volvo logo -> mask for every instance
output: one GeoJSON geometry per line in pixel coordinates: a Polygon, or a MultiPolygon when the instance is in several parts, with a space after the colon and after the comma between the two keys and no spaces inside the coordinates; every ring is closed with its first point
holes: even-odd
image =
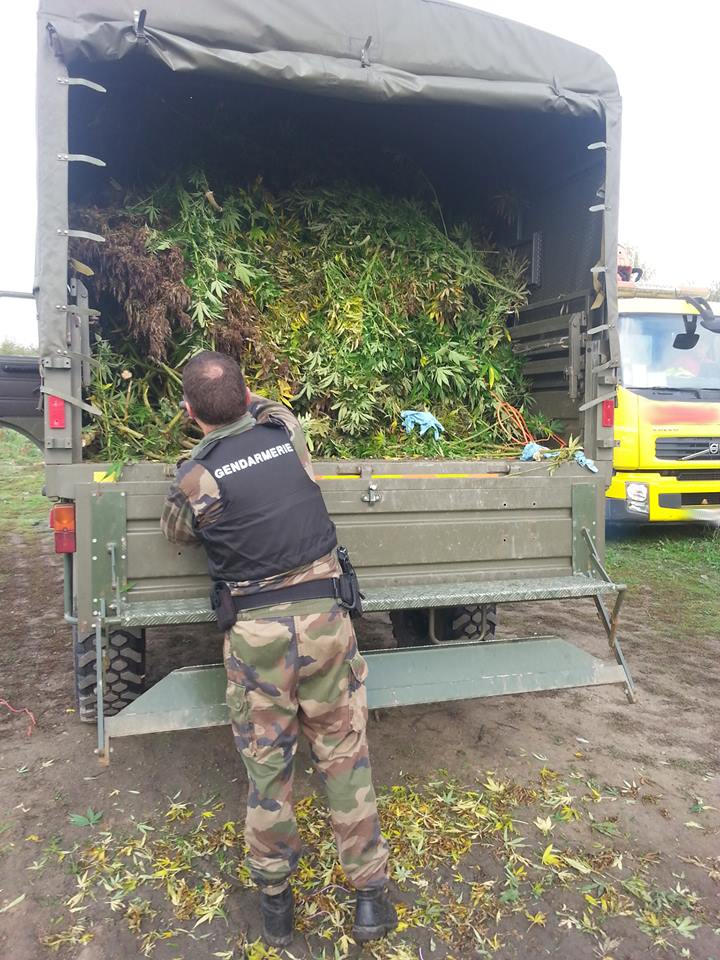
{"type": "Polygon", "coordinates": [[[708,447],[708,451],[711,455],[716,456],[720,453],[720,441],[712,441],[708,447]]]}

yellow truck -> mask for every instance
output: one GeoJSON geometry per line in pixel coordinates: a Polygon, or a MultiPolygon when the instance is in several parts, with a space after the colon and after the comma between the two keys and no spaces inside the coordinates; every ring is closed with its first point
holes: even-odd
{"type": "Polygon", "coordinates": [[[619,283],[618,331],[620,364],[614,411],[603,411],[603,415],[614,416],[615,442],[613,478],[607,492],[607,522],[682,522],[702,516],[706,520],[720,514],[720,302],[708,303],[701,291],[646,288],[633,283],[619,283]]]}

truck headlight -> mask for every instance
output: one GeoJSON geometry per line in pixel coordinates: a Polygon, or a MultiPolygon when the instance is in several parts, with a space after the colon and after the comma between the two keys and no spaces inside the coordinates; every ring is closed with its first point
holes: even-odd
{"type": "Polygon", "coordinates": [[[628,511],[640,514],[649,515],[649,489],[647,484],[636,482],[630,482],[626,484],[626,506],[628,511]]]}

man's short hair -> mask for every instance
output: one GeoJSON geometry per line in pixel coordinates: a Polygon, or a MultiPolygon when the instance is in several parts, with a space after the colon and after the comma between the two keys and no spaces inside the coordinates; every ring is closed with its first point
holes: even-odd
{"type": "Polygon", "coordinates": [[[247,411],[247,392],[243,374],[238,364],[232,357],[218,352],[204,351],[192,358],[183,368],[183,388],[185,397],[189,402],[196,417],[210,426],[222,426],[238,420],[247,411]]]}

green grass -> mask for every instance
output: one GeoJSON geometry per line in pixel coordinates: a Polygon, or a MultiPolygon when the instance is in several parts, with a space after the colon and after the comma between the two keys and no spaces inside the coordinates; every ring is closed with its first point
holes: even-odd
{"type": "Polygon", "coordinates": [[[0,464],[9,463],[19,465],[42,465],[42,454],[36,445],[14,430],[0,428],[0,464]]]}
{"type": "Polygon", "coordinates": [[[692,526],[665,527],[659,525],[640,530],[623,532],[609,539],[607,547],[607,564],[614,578],[626,583],[630,589],[648,587],[651,591],[651,613],[666,623],[677,623],[680,618],[684,625],[707,633],[720,618],[720,533],[717,529],[692,526]]]}
{"type": "Polygon", "coordinates": [[[36,446],[15,431],[0,429],[0,514],[4,532],[17,533],[26,532],[46,524],[49,506],[47,501],[41,492],[44,478],[42,455],[36,446]]]}

